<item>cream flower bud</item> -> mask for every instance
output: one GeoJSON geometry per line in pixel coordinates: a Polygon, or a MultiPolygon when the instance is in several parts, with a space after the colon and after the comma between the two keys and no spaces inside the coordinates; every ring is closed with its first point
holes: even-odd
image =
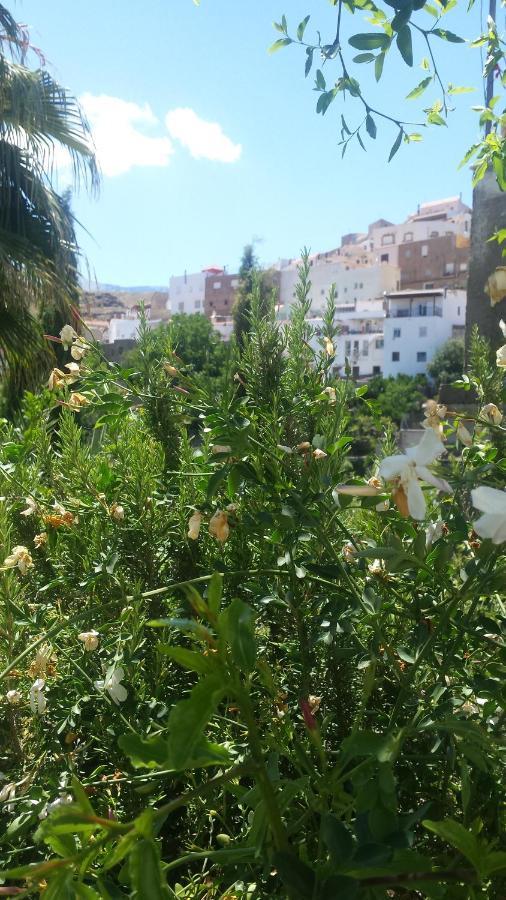
{"type": "Polygon", "coordinates": [[[79,362],[80,362],[89,348],[82,338],[78,337],[71,347],[71,358],[79,362]]]}
{"type": "Polygon", "coordinates": [[[7,702],[11,705],[18,705],[22,699],[22,695],[20,691],[14,689],[7,691],[6,696],[7,702]]]}
{"type": "Polygon", "coordinates": [[[328,386],[324,389],[323,393],[327,395],[328,397],[328,401],[331,405],[336,403],[336,389],[330,386],[328,386]]]}
{"type": "Polygon", "coordinates": [[[313,452],[312,456],[313,455],[314,459],[319,460],[324,458],[327,457],[327,453],[321,449],[320,448],[316,448],[313,452]]]}
{"type": "Polygon", "coordinates": [[[91,630],[87,632],[83,632],[78,635],[78,639],[84,643],[84,651],[91,652],[97,649],[99,642],[99,634],[96,630],[91,630]]]}
{"type": "Polygon", "coordinates": [[[179,374],[178,369],[166,361],[166,362],[163,363],[163,368],[164,370],[169,376],[174,377],[178,375],[179,374]]]}
{"type": "Polygon", "coordinates": [[[69,399],[68,404],[74,411],[78,411],[84,406],[89,405],[90,401],[86,396],[81,393],[77,392],[71,392],[69,399]]]}
{"type": "Polygon", "coordinates": [[[324,348],[325,352],[328,356],[332,356],[336,353],[335,352],[334,346],[331,340],[327,337],[325,337],[324,340],[324,348]]]}
{"type": "Polygon", "coordinates": [[[209,525],[209,533],[220,542],[223,543],[228,539],[230,531],[227,512],[221,510],[217,510],[211,519],[209,525]]]}
{"type": "Polygon", "coordinates": [[[307,441],[304,441],[298,444],[297,443],[296,449],[301,452],[305,452],[311,449],[311,443],[307,441]]]}
{"type": "Polygon", "coordinates": [[[12,552],[4,561],[2,569],[4,570],[17,567],[22,575],[26,574],[27,570],[33,566],[33,560],[27,548],[21,544],[13,548],[12,552]]]}
{"type": "Polygon", "coordinates": [[[497,350],[496,355],[496,362],[497,366],[502,367],[506,367],[506,344],[497,350]]]}
{"type": "Polygon", "coordinates": [[[458,438],[463,445],[467,446],[471,446],[472,442],[472,436],[467,428],[460,422],[459,422],[456,433],[458,438]]]}
{"type": "Polygon", "coordinates": [[[28,497],[24,500],[27,505],[25,509],[21,511],[20,515],[27,517],[32,515],[38,511],[38,508],[36,503],[32,498],[28,497]]]}
{"type": "Polygon", "coordinates": [[[63,326],[60,332],[60,338],[65,349],[68,350],[71,346],[76,338],[78,337],[76,332],[72,326],[68,324],[63,326]]]}
{"type": "Polygon", "coordinates": [[[231,446],[227,445],[211,445],[211,452],[213,455],[220,454],[231,454],[232,450],[231,446]]]}
{"type": "Polygon", "coordinates": [[[202,521],[202,515],[199,511],[195,511],[192,515],[189,520],[188,525],[188,531],[187,535],[189,539],[193,540],[197,540],[199,536],[200,529],[202,521]]]}
{"type": "Polygon", "coordinates": [[[113,519],[118,522],[123,521],[125,517],[125,513],[124,508],[121,504],[113,503],[110,508],[110,514],[113,519]]]}
{"type": "Polygon", "coordinates": [[[48,537],[47,532],[42,532],[34,536],[33,540],[36,550],[47,543],[48,537]]]}
{"type": "Polygon", "coordinates": [[[503,418],[502,414],[498,407],[493,403],[488,403],[481,409],[480,414],[480,418],[484,419],[491,424],[496,425],[500,425],[503,418]]]}

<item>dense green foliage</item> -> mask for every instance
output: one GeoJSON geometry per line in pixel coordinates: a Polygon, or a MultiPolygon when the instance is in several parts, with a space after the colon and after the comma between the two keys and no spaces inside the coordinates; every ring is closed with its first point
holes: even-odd
{"type": "MultiPolygon", "coordinates": [[[[487,485],[500,508],[506,465],[506,432],[495,404],[505,401],[502,381],[484,366],[479,386],[474,371],[468,375],[484,406],[470,445],[444,455],[440,439],[454,435],[457,419],[438,420],[426,431],[425,446],[438,449],[412,458],[421,469],[400,469],[391,437],[378,441],[378,458],[350,488],[338,487],[350,474],[350,424],[364,391],[348,379],[331,382],[332,355],[310,350],[309,264],[305,261],[287,333],[253,303],[251,335],[217,391],[183,362],[182,342],[170,328],[161,336],[145,329],[136,366],[125,368],[103,361],[97,348],[88,348],[72,384],[53,377],[54,391],[27,396],[19,425],[2,424],[0,530],[2,544],[1,667],[6,690],[1,707],[2,872],[5,885],[21,885],[21,896],[52,898],[298,898],[498,900],[505,896],[504,789],[504,608],[506,511],[481,525],[470,501],[477,486],[487,485]],[[417,518],[400,514],[407,498],[417,518]],[[495,537],[478,541],[474,527],[495,537]]],[[[332,342],[332,312],[328,312],[325,338],[332,342]]],[[[370,415],[380,415],[371,398],[370,415]]]]}
{"type": "Polygon", "coordinates": [[[441,384],[451,384],[460,377],[464,368],[464,342],[459,339],[450,339],[436,350],[433,358],[427,366],[427,371],[430,378],[434,381],[437,390],[441,384]]]}

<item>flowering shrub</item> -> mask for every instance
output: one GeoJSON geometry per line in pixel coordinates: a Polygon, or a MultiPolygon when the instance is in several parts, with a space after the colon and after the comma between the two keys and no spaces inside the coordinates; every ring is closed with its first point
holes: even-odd
{"type": "Polygon", "coordinates": [[[478,394],[481,408],[465,417],[469,439],[462,439],[460,415],[431,401],[420,414],[424,429],[419,445],[400,454],[387,435],[366,478],[355,478],[348,458],[350,411],[359,398],[376,415],[365,388],[332,377],[334,298],[330,295],[319,355],[310,350],[308,259],[303,260],[290,327],[284,332],[253,303],[252,329],[239,358],[230,353],[216,391],[182,366],[168,329],[163,357],[153,358],[154,335],[143,333],[137,368],[123,369],[102,359],[97,348],[67,327],[60,336],[69,353],[68,373],[53,372],[43,393],[26,397],[22,424],[2,424],[0,528],[2,551],[2,843],[1,894],[50,898],[415,898],[506,897],[504,805],[506,457],[502,373],[476,336],[472,368],[461,384],[478,394]]]}

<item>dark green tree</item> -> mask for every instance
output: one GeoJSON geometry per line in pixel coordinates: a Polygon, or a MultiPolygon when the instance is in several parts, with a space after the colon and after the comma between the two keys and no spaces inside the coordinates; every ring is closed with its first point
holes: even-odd
{"type": "Polygon", "coordinates": [[[262,272],[255,254],[253,244],[247,244],[244,249],[239,269],[240,283],[233,312],[234,320],[234,334],[239,347],[243,347],[245,336],[250,332],[251,322],[252,299],[255,289],[258,293],[258,314],[263,315],[268,315],[272,299],[273,288],[267,273],[262,272]]]}
{"type": "Polygon", "coordinates": [[[429,376],[434,382],[437,389],[443,384],[451,383],[461,377],[464,370],[464,341],[457,339],[450,339],[437,350],[432,360],[427,367],[427,371],[429,376]]]}

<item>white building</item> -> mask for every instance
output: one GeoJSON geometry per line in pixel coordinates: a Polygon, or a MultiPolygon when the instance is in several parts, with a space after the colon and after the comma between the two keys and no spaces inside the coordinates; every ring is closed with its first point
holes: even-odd
{"type": "Polygon", "coordinates": [[[353,247],[373,253],[378,262],[388,263],[395,266],[399,264],[398,245],[419,241],[423,241],[454,234],[468,236],[470,232],[471,218],[471,210],[458,196],[420,204],[416,213],[409,215],[404,223],[396,224],[383,220],[370,224],[367,234],[347,235],[348,248],[353,247]]]}
{"type": "MultiPolygon", "coordinates": [[[[340,312],[336,317],[336,323],[339,328],[339,333],[334,339],[335,359],[333,363],[334,374],[345,375],[345,363],[347,358],[354,378],[366,378],[383,373],[384,347],[384,336],[383,332],[385,315],[382,300],[370,308],[359,311],[340,312]]],[[[312,348],[317,352],[321,352],[321,338],[323,323],[322,318],[315,318],[308,321],[316,330],[315,335],[311,342],[312,348]]]]}
{"type": "Polygon", "coordinates": [[[189,274],[185,272],[184,275],[170,277],[169,290],[169,298],[167,303],[167,307],[172,314],[183,313],[188,314],[204,312],[205,289],[206,280],[208,273],[204,270],[200,272],[189,274]]]}
{"type": "Polygon", "coordinates": [[[386,315],[384,323],[384,360],[383,373],[386,377],[400,374],[415,375],[425,372],[437,349],[449,339],[463,334],[465,324],[466,304],[466,292],[462,290],[405,290],[386,293],[386,315]]]}
{"type": "MultiPolygon", "coordinates": [[[[325,309],[326,299],[332,285],[336,287],[336,304],[339,311],[354,311],[369,307],[376,300],[382,300],[385,292],[399,288],[399,272],[396,266],[388,265],[379,265],[370,260],[358,264],[352,259],[329,252],[312,259],[310,278],[311,317],[316,318],[321,317],[325,309]]],[[[278,316],[280,320],[289,319],[290,309],[295,300],[295,288],[299,278],[296,263],[292,262],[280,269],[280,286],[278,316]]]]}
{"type": "MultiPolygon", "coordinates": [[[[110,319],[108,331],[108,342],[111,343],[122,340],[136,340],[138,336],[141,322],[138,316],[132,315],[123,317],[114,317],[110,319]]],[[[162,323],[162,319],[147,319],[147,325],[151,328],[155,328],[162,323]]]]}

